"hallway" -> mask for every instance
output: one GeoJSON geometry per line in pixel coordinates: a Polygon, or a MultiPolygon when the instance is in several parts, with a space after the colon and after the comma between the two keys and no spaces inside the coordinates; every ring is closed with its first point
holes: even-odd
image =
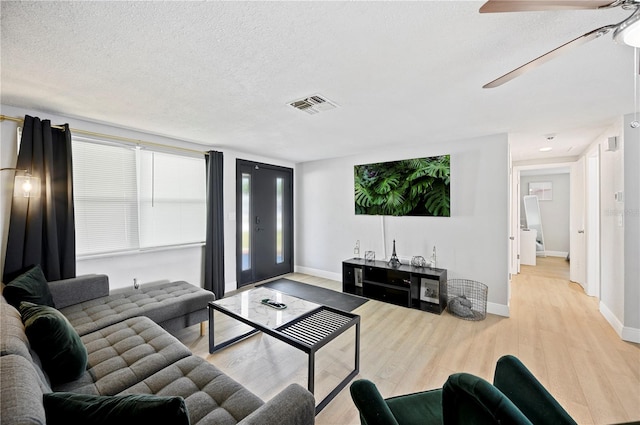
{"type": "Polygon", "coordinates": [[[565,258],[548,256],[546,257],[536,257],[536,266],[525,265],[521,265],[521,274],[532,276],[569,280],[569,275],[570,271],[569,267],[570,263],[565,258]]]}

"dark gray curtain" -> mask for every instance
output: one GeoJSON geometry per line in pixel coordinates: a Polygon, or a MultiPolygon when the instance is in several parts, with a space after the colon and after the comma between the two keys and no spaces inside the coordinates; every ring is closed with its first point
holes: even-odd
{"type": "Polygon", "coordinates": [[[71,135],[68,125],[64,125],[64,130],[52,128],[49,120],[42,120],[26,115],[24,122],[21,144],[18,155],[16,169],[29,169],[33,176],[41,178],[41,196],[28,198],[13,197],[3,277],[3,282],[8,282],[31,266],[39,263],[48,281],[75,277],[76,272],[75,251],[75,234],[71,148],[71,135]]]}
{"type": "Polygon", "coordinates": [[[224,221],[223,188],[223,152],[211,151],[205,157],[206,164],[207,192],[207,215],[206,238],[204,266],[204,288],[213,292],[218,299],[223,298],[225,289],[224,270],[224,221]]]}

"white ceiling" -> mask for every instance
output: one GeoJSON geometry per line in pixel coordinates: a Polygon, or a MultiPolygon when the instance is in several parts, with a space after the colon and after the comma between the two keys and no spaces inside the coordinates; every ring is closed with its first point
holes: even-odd
{"type": "Polygon", "coordinates": [[[631,13],[620,8],[608,10],[478,14],[482,2],[442,1],[415,2],[1,2],[1,102],[6,104],[142,130],[222,149],[227,148],[298,162],[352,154],[384,146],[425,144],[507,132],[512,134],[514,159],[577,155],[617,118],[634,110],[634,50],[615,43],[608,34],[496,89],[481,89],[482,85],[512,69],[592,29],[623,20],[631,13]],[[312,116],[288,106],[287,102],[319,92],[341,107],[312,116]],[[556,150],[546,154],[538,153],[548,134],[555,134],[556,150]]]}

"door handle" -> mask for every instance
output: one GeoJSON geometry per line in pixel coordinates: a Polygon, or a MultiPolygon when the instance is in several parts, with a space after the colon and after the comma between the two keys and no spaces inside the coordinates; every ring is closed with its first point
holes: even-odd
{"type": "Polygon", "coordinates": [[[509,239],[513,241],[514,239],[515,241],[515,237],[514,236],[510,236],[509,239]]]}
{"type": "Polygon", "coordinates": [[[584,234],[586,232],[583,230],[578,230],[579,235],[580,234],[584,234]]]}

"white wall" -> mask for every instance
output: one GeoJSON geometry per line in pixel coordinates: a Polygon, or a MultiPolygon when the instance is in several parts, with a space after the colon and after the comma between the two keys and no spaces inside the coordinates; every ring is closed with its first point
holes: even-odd
{"type": "Polygon", "coordinates": [[[623,129],[624,157],[624,225],[625,232],[624,241],[624,259],[625,265],[624,280],[625,284],[624,297],[624,312],[622,336],[628,340],[640,343],[640,289],[640,147],[640,128],[631,128],[631,122],[639,116],[630,114],[624,117],[623,129]]]}
{"type": "Polygon", "coordinates": [[[296,171],[295,209],[296,221],[296,269],[341,280],[341,261],[352,257],[356,240],[360,240],[361,255],[368,250],[376,251],[376,260],[391,254],[392,242],[395,238],[398,257],[408,259],[416,254],[429,258],[433,245],[437,246],[438,267],[448,269],[448,278],[466,278],[480,281],[488,285],[488,311],[508,316],[508,143],[506,134],[467,140],[433,144],[397,149],[391,145],[388,149],[376,149],[362,155],[298,164],[296,171]],[[404,217],[356,216],[354,210],[353,166],[357,164],[387,161],[444,154],[451,154],[451,217],[404,217]]]}
{"type": "Polygon", "coordinates": [[[565,256],[569,251],[569,237],[570,233],[569,229],[570,209],[570,176],[567,172],[566,174],[553,174],[529,176],[521,175],[520,185],[521,215],[521,223],[526,224],[524,208],[522,204],[522,197],[529,194],[528,190],[530,182],[551,182],[553,191],[552,200],[545,201],[540,200],[539,205],[542,223],[545,248],[546,251],[550,251],[560,256],[565,256]]]}
{"type": "MultiPolygon", "coordinates": [[[[126,255],[120,254],[77,260],[77,274],[100,273],[109,275],[111,289],[132,286],[134,277],[141,283],[163,280],[183,280],[202,287],[203,275],[203,246],[191,246],[140,252],[126,255]]],[[[175,145],[198,150],[222,150],[224,155],[225,264],[225,274],[226,292],[236,288],[235,244],[235,160],[239,158],[294,168],[294,164],[282,161],[224,149],[206,148],[202,146],[161,136],[115,127],[105,124],[86,121],[79,119],[59,116],[45,112],[29,110],[2,105],[2,113],[7,116],[22,117],[26,114],[49,120],[54,124],[70,123],[70,127],[117,136],[170,145],[175,145]]],[[[4,266],[4,262],[13,184],[12,177],[14,173],[2,172],[0,178],[1,185],[0,196],[1,256],[0,261],[0,271],[4,266]]],[[[3,120],[0,124],[0,167],[15,167],[17,155],[16,140],[17,123],[3,120]]]]}
{"type": "Polygon", "coordinates": [[[622,138],[622,118],[617,123],[602,135],[596,142],[601,145],[600,173],[601,177],[600,183],[601,191],[600,197],[601,211],[601,304],[613,314],[619,320],[623,320],[624,314],[624,226],[620,221],[622,212],[624,208],[624,203],[618,202],[614,199],[614,192],[624,190],[624,157],[625,147],[622,138]],[[618,137],[619,143],[619,149],[613,152],[605,150],[608,137],[618,137]]]}
{"type": "Polygon", "coordinates": [[[590,151],[595,145],[600,145],[602,151],[600,166],[601,232],[601,280],[600,311],[616,331],[624,340],[640,343],[640,283],[640,173],[638,165],[640,161],[640,130],[629,127],[634,115],[630,114],[622,117],[599,137],[586,152],[590,151]],[[608,137],[618,137],[618,149],[614,151],[606,151],[608,137]],[[623,191],[623,202],[616,201],[614,193],[623,191]]]}

